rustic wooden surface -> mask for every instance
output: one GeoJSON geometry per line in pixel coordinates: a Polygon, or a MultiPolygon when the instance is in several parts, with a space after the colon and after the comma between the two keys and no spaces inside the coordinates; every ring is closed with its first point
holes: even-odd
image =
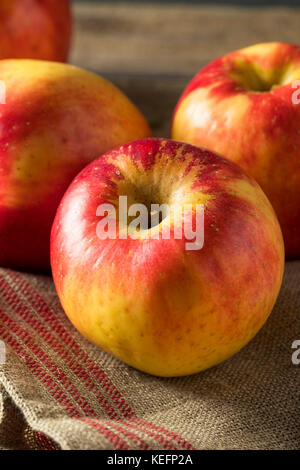
{"type": "Polygon", "coordinates": [[[98,4],[85,1],[74,5],[75,25],[74,32],[73,49],[70,61],[74,64],[90,69],[108,78],[123,90],[145,114],[156,136],[169,136],[170,117],[176,102],[188,80],[205,64],[226,52],[259,42],[277,40],[300,44],[300,1],[299,8],[269,7],[250,7],[164,4],[115,3],[105,2],[98,4]]]}

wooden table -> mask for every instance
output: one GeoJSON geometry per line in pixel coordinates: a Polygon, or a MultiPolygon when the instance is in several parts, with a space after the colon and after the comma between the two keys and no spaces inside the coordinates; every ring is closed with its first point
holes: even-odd
{"type": "Polygon", "coordinates": [[[74,4],[75,23],[73,49],[70,61],[75,64],[95,71],[111,80],[125,92],[145,114],[155,135],[167,137],[169,133],[170,119],[174,106],[186,83],[203,65],[227,52],[259,42],[279,40],[294,43],[300,43],[300,8],[270,7],[249,7],[172,4],[154,4],[104,2],[96,3],[85,1],[74,4]]]}

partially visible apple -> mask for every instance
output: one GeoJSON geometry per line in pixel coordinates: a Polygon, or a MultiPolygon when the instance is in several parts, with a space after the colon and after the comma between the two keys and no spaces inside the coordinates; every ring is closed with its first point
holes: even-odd
{"type": "Polygon", "coordinates": [[[195,373],[219,363],[236,353],[259,331],[271,312],[281,284],[284,265],[284,248],[280,227],[272,207],[261,188],[235,164],[212,153],[193,146],[163,139],[145,139],[127,144],[107,153],[87,166],[73,181],[61,201],[53,225],[51,236],[51,263],[55,285],[64,310],[75,327],[89,340],[128,364],[148,373],[160,376],[178,376],[195,373]],[[151,210],[151,204],[168,204],[173,210],[157,225],[142,227],[135,240],[131,237],[129,218],[121,218],[115,238],[99,237],[98,224],[104,220],[98,209],[109,203],[120,217],[120,196],[127,196],[129,209],[135,203],[143,204],[151,210]],[[204,204],[204,246],[200,249],[187,251],[186,237],[175,239],[174,232],[183,229],[185,220],[178,216],[187,207],[191,212],[195,224],[197,204],[204,204]],[[163,239],[161,235],[169,226],[171,237],[163,239]]]}
{"type": "Polygon", "coordinates": [[[50,231],[57,207],[67,187],[78,172],[88,163],[103,153],[127,141],[152,135],[144,118],[132,103],[113,85],[97,75],[69,65],[53,62],[17,59],[0,61],[0,79],[6,84],[6,104],[0,104],[0,266],[33,270],[50,269],[50,231]]]}
{"type": "Polygon", "coordinates": [[[275,42],[256,45],[231,53],[214,61],[202,69],[188,85],[178,103],[173,116],[172,133],[173,138],[215,151],[237,163],[249,174],[255,178],[269,198],[278,216],[283,233],[287,258],[295,258],[300,257],[300,81],[300,47],[284,43],[275,42]]]}
{"type": "Polygon", "coordinates": [[[67,61],[70,46],[72,24],[70,0],[0,0],[0,59],[11,58],[27,58],[48,60],[55,61],[67,61]]]}

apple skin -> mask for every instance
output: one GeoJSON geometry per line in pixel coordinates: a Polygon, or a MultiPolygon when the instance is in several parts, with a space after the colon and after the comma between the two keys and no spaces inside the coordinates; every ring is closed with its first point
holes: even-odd
{"type": "Polygon", "coordinates": [[[299,258],[300,252],[300,104],[293,104],[292,96],[297,90],[292,87],[292,82],[300,79],[300,47],[284,43],[275,42],[255,45],[229,54],[214,61],[202,69],[187,86],[174,111],[171,134],[174,139],[204,147],[221,154],[239,165],[258,182],[272,203],[282,228],[287,258],[299,258]]]}
{"type": "Polygon", "coordinates": [[[149,127],[142,115],[123,93],[109,82],[94,74],[73,66],[55,62],[18,59],[0,61],[0,76],[6,85],[6,104],[0,104],[1,126],[0,147],[0,266],[28,270],[50,270],[50,231],[57,207],[65,191],[74,177],[83,167],[101,154],[128,141],[151,135],[149,127]]]}
{"type": "MultiPolygon", "coordinates": [[[[51,262],[54,281],[62,306],[73,325],[92,342],[126,363],[142,371],[159,376],[179,376],[196,373],[215,365],[228,358],[241,349],[258,331],[266,321],[273,307],[281,285],[284,266],[284,247],[280,227],[272,206],[256,182],[247,176],[237,165],[212,153],[190,145],[169,140],[152,138],[129,143],[107,153],[87,166],[73,181],[61,201],[53,224],[51,236],[51,262]],[[95,228],[100,219],[96,214],[98,204],[111,203],[117,208],[119,195],[127,195],[129,202],[147,203],[154,198],[156,203],[167,203],[179,208],[184,204],[204,203],[205,207],[205,235],[203,249],[186,252],[184,239],[145,239],[142,232],[138,239],[98,239],[95,228]]],[[[153,229],[161,231],[164,223],[170,223],[172,230],[176,222],[165,219],[153,229]]]]}
{"type": "Polygon", "coordinates": [[[0,35],[0,59],[13,58],[27,58],[54,61],[66,61],[68,57],[71,40],[72,20],[70,3],[69,0],[0,0],[0,22],[1,26],[0,35]]]}

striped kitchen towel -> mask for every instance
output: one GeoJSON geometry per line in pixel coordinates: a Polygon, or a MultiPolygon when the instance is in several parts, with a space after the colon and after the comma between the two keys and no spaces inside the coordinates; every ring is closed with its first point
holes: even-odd
{"type": "Polygon", "coordinates": [[[61,308],[51,277],[22,273],[0,268],[0,344],[2,348],[0,358],[4,364],[0,365],[0,449],[234,449],[300,449],[300,388],[300,369],[295,342],[300,339],[300,262],[286,263],[285,279],[275,309],[263,329],[241,352],[219,366],[193,376],[167,379],[150,376],[125,365],[89,343],[71,325],[61,308]]]}

